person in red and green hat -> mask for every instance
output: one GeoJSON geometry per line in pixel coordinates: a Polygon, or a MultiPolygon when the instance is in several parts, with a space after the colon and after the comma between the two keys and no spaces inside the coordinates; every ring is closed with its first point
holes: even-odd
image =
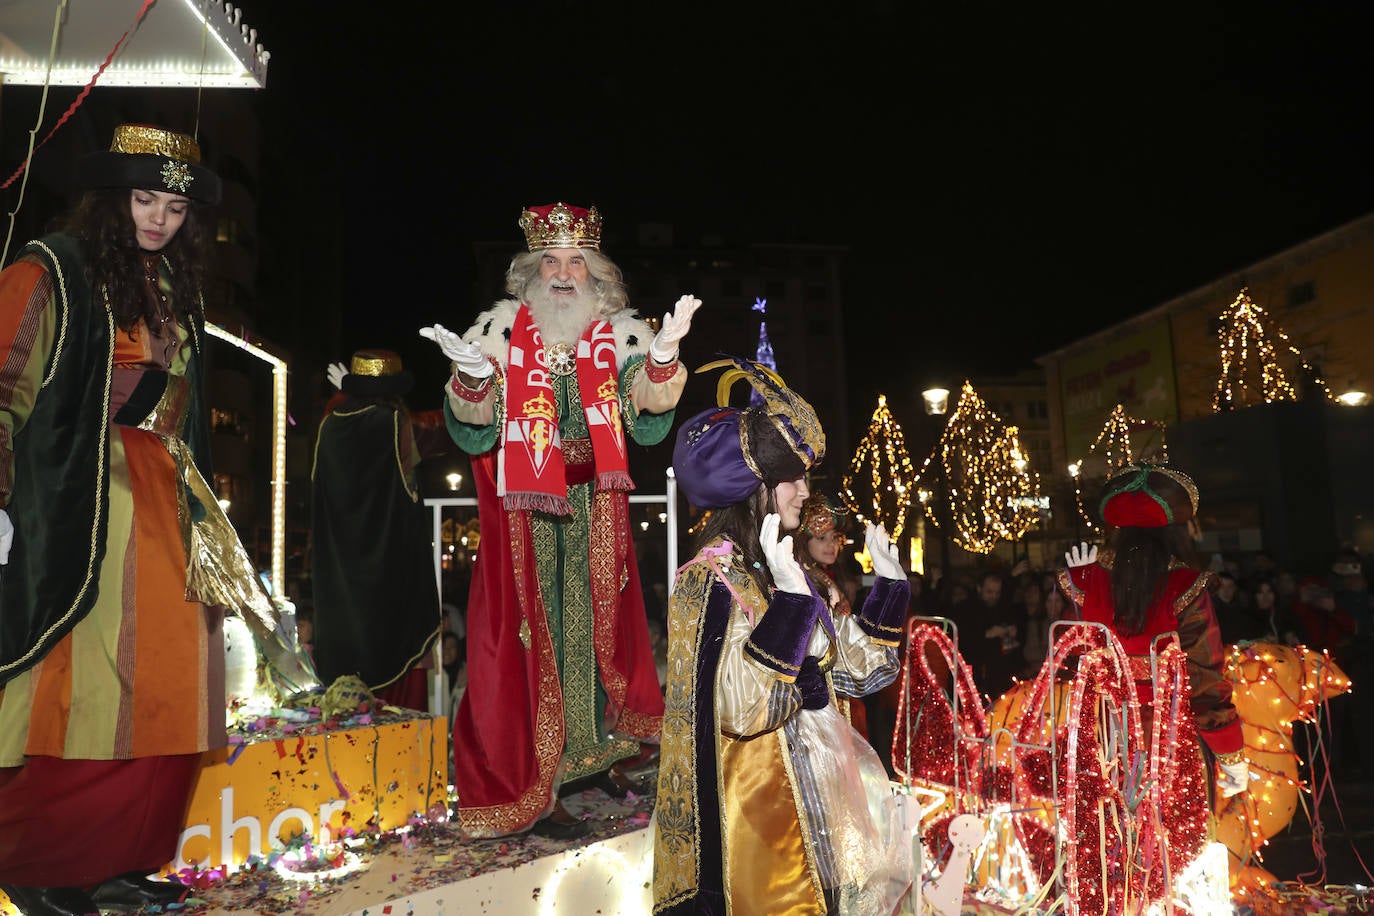
{"type": "Polygon", "coordinates": [[[220,180],[200,162],[199,144],[187,135],[144,124],[118,127],[109,150],[92,154],[79,164],[77,179],[85,191],[65,230],[29,243],[0,277],[0,641],[0,888],[26,914],[61,914],[168,904],[184,896],[186,887],[146,878],[175,858],[183,815],[202,753],[226,744],[222,614],[231,608],[270,633],[279,624],[273,607],[210,487],[208,411],[202,396],[206,340],[202,297],[213,224],[204,210],[220,200],[220,180]]]}
{"type": "MultiPolygon", "coordinates": [[[[1187,659],[1192,714],[1199,737],[1218,765],[1222,795],[1229,796],[1247,790],[1249,781],[1241,723],[1231,699],[1232,687],[1223,675],[1224,649],[1207,585],[1211,574],[1192,565],[1192,537],[1188,527],[1197,515],[1198,490],[1191,478],[1174,467],[1144,463],[1126,467],[1107,480],[1100,506],[1102,520],[1109,531],[1109,547],[1099,554],[1096,547],[1083,544],[1066,553],[1067,568],[1059,572],[1060,587],[1080,607],[1082,619],[1107,625],[1116,633],[1128,655],[1147,661],[1157,637],[1175,630],[1187,659]]],[[[1137,681],[1142,709],[1149,710],[1153,699],[1148,681],[1137,681]]]]}

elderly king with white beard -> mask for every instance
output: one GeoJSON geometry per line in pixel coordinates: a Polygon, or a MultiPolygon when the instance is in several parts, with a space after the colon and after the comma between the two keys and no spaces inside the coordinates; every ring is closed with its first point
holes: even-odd
{"type": "Polygon", "coordinates": [[[598,211],[560,203],[524,209],[519,219],[529,250],[515,255],[506,275],[507,298],[483,312],[462,336],[437,325],[420,330],[452,360],[453,374],[445,390],[445,415],[453,440],[472,456],[481,538],[467,609],[468,685],[453,721],[454,774],[460,825],[471,836],[495,836],[528,830],[562,839],[584,835],[589,828],[559,803],[560,786],[580,779],[619,798],[636,786],[622,768],[658,740],[664,705],[655,667],[631,535],[627,436],[642,445],[655,445],[667,436],[688,373],[676,357],[700,300],[684,294],[656,332],[630,309],[621,271],[600,250],[602,223],[598,211]]]}

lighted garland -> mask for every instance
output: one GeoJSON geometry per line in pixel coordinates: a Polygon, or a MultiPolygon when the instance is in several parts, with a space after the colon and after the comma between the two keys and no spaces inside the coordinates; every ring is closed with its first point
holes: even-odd
{"type": "Polygon", "coordinates": [[[1234,687],[1233,700],[1242,719],[1247,761],[1254,780],[1247,791],[1223,801],[1217,812],[1217,836],[1227,845],[1237,866],[1263,861],[1262,851],[1271,836],[1287,828],[1297,809],[1300,795],[1312,795],[1313,787],[1302,775],[1303,770],[1312,771],[1314,760],[1300,760],[1292,740],[1294,726],[1300,722],[1314,727],[1327,700],[1351,689],[1351,681],[1324,651],[1260,642],[1231,646],[1224,674],[1234,687]]]}
{"type": "Polygon", "coordinates": [[[1301,352],[1264,309],[1252,301],[1244,287],[1229,307],[1221,313],[1218,333],[1221,367],[1213,402],[1214,413],[1259,403],[1297,399],[1297,393],[1280,363],[1280,357],[1285,354],[1293,359],[1320,389],[1325,399],[1333,398],[1326,383],[1306,361],[1301,352]],[[1252,386],[1247,380],[1247,370],[1252,364],[1257,365],[1260,376],[1258,386],[1252,386]]]}
{"type": "Polygon", "coordinates": [[[916,477],[901,429],[890,412],[884,395],[879,395],[878,405],[842,479],[841,497],[860,523],[870,522],[884,527],[895,544],[906,524],[916,477]]]}
{"type": "Polygon", "coordinates": [[[917,480],[925,480],[932,461],[938,454],[944,473],[944,494],[935,486],[922,486],[917,493],[932,524],[940,526],[936,505],[942,495],[947,501],[955,543],[972,553],[989,554],[1000,540],[1017,541],[1038,519],[1039,476],[1030,466],[1019,441],[1017,427],[1007,427],[966,381],[958,402],[935,449],[925,462],[917,480]]]}
{"type": "Polygon", "coordinates": [[[1086,463],[1095,456],[1101,457],[1105,464],[1101,479],[1106,479],[1133,461],[1148,460],[1168,463],[1167,442],[1165,436],[1166,424],[1159,420],[1143,420],[1128,415],[1123,404],[1117,404],[1085,456],[1072,463],[1069,468],[1075,491],[1075,500],[1079,514],[1091,530],[1101,530],[1091,514],[1083,505],[1082,493],[1086,463]],[[1151,428],[1159,433],[1158,446],[1147,455],[1143,447],[1139,452],[1133,447],[1131,436],[1133,431],[1139,432],[1151,428]]]}

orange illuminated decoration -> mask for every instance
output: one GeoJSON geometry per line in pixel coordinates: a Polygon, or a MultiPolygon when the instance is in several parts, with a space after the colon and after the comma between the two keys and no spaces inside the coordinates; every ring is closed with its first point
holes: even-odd
{"type": "Polygon", "coordinates": [[[1233,701],[1242,720],[1248,761],[1252,779],[1249,791],[1220,801],[1216,817],[1216,836],[1229,850],[1233,899],[1258,916],[1271,916],[1291,912],[1292,901],[1279,898],[1270,888],[1279,879],[1261,866],[1263,849],[1270,838],[1287,827],[1296,812],[1301,794],[1312,790],[1303,780],[1292,740],[1295,723],[1314,724],[1325,701],[1349,690],[1352,683],[1325,651],[1267,643],[1252,643],[1231,648],[1225,674],[1233,685],[1233,701]]]}

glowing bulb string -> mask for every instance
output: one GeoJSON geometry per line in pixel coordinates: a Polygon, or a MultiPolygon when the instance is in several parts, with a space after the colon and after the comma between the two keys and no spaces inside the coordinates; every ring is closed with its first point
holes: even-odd
{"type": "MultiPolygon", "coordinates": [[[[1313,881],[1306,881],[1307,873],[1298,876],[1303,883],[1325,884],[1327,875],[1325,841],[1325,831],[1321,828],[1320,807],[1328,792],[1339,823],[1343,831],[1350,840],[1350,848],[1366,877],[1374,884],[1374,872],[1365,861],[1353,839],[1354,833],[1347,823],[1343,808],[1336,793],[1331,776],[1330,753],[1321,735],[1320,723],[1314,730],[1316,734],[1316,746],[1313,751],[1313,761],[1308,767],[1315,771],[1315,760],[1320,759],[1322,766],[1322,775],[1312,793],[1312,811],[1307,811],[1304,799],[1304,808],[1312,828],[1312,849],[1317,862],[1313,881]]],[[[1324,694],[1320,700],[1320,708],[1329,716],[1329,697],[1324,694]]]]}

